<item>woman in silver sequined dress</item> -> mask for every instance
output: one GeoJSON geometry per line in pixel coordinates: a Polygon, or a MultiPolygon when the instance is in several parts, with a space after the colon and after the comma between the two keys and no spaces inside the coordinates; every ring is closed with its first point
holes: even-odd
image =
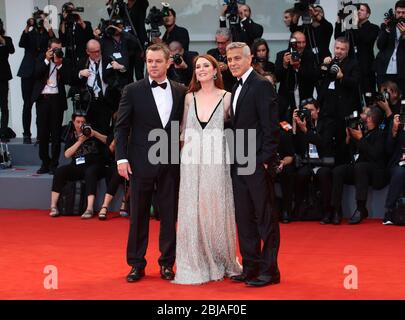
{"type": "Polygon", "coordinates": [[[223,90],[223,84],[217,61],[212,56],[203,55],[196,58],[194,65],[194,73],[185,102],[184,116],[182,126],[182,140],[184,144],[181,154],[181,164],[178,221],[176,252],[176,274],[174,283],[183,284],[199,284],[223,279],[240,273],[241,268],[236,255],[236,231],[232,184],[230,173],[230,168],[224,129],[224,121],[228,118],[230,105],[230,93],[223,90]]]}

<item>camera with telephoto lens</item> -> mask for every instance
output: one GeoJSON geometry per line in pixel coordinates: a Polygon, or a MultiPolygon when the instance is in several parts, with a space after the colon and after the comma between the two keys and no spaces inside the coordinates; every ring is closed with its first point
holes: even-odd
{"type": "Polygon", "coordinates": [[[303,25],[309,25],[312,23],[312,19],[310,13],[309,8],[315,4],[319,3],[319,1],[313,0],[300,0],[294,4],[294,10],[300,17],[301,15],[303,25]]]}
{"type": "Polygon", "coordinates": [[[121,28],[125,27],[124,26],[124,20],[119,17],[113,17],[115,18],[111,18],[111,20],[107,20],[101,19],[100,21],[99,28],[103,36],[105,36],[111,38],[114,36],[117,31],[118,30],[110,26],[121,28]]]}
{"type": "Polygon", "coordinates": [[[298,51],[297,46],[297,39],[295,38],[291,38],[289,44],[289,48],[291,55],[291,60],[294,62],[299,62],[301,59],[301,55],[298,51]]]}
{"type": "Polygon", "coordinates": [[[52,50],[54,57],[63,58],[64,54],[62,48],[53,48],[52,50]]]}
{"type": "Polygon", "coordinates": [[[311,115],[311,111],[309,109],[303,108],[299,108],[301,109],[297,110],[297,115],[300,119],[302,121],[306,120],[306,123],[310,123],[312,118],[311,115]]]}
{"type": "Polygon", "coordinates": [[[335,161],[334,157],[330,157],[314,158],[303,157],[299,155],[295,155],[295,164],[297,168],[301,168],[302,166],[309,165],[312,167],[334,167],[335,163],[335,161]]]}
{"type": "Polygon", "coordinates": [[[366,106],[371,106],[375,105],[379,102],[391,101],[390,100],[390,94],[387,89],[386,90],[385,88],[383,92],[366,92],[365,95],[365,100],[366,106]]]}
{"type": "Polygon", "coordinates": [[[180,54],[176,54],[172,57],[174,64],[179,65],[181,65],[183,61],[183,59],[181,55],[180,54]]]}
{"type": "Polygon", "coordinates": [[[238,16],[239,10],[238,5],[242,5],[246,4],[246,1],[244,0],[228,0],[224,1],[224,4],[227,5],[227,9],[225,12],[225,16],[226,14],[231,25],[234,25],[238,23],[238,16]]]}
{"type": "Polygon", "coordinates": [[[353,113],[348,116],[345,117],[345,124],[346,128],[358,130],[359,128],[363,131],[364,130],[364,126],[363,121],[362,121],[360,116],[357,111],[354,111],[353,113]]]}
{"type": "Polygon", "coordinates": [[[91,136],[92,132],[92,128],[90,124],[85,123],[83,124],[82,124],[81,128],[80,128],[84,136],[89,137],[91,136]]]}
{"type": "Polygon", "coordinates": [[[330,64],[324,64],[326,63],[321,64],[321,75],[330,79],[331,80],[336,80],[337,75],[339,72],[340,67],[341,69],[341,64],[340,60],[336,57],[335,57],[330,64]]]}
{"type": "Polygon", "coordinates": [[[387,22],[386,21],[387,26],[391,29],[395,28],[398,23],[405,23],[405,18],[403,17],[399,17],[401,18],[397,19],[393,9],[391,8],[384,14],[384,18],[387,22]]]}
{"type": "Polygon", "coordinates": [[[32,18],[28,19],[27,24],[28,25],[33,27],[36,29],[45,27],[44,26],[44,20],[43,15],[47,16],[48,15],[44,13],[44,11],[38,9],[40,8],[36,7],[35,6],[34,11],[32,14],[32,18]],[[31,20],[33,20],[33,23],[31,23],[31,20]]]}
{"type": "Polygon", "coordinates": [[[156,38],[160,36],[161,34],[160,29],[159,31],[159,26],[161,26],[165,23],[163,18],[169,16],[170,14],[170,4],[165,2],[162,2],[162,8],[161,10],[157,8],[154,6],[150,9],[149,13],[145,20],[146,24],[150,25],[150,29],[148,31],[149,35],[150,33],[150,38],[156,38]]]}

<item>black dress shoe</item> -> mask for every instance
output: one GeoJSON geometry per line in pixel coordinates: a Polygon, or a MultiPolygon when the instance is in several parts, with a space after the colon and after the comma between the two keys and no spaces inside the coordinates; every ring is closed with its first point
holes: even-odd
{"type": "Polygon", "coordinates": [[[322,219],[321,218],[320,224],[324,225],[329,224],[332,222],[332,215],[331,213],[327,213],[327,215],[326,213],[322,219]]]}
{"type": "Polygon", "coordinates": [[[261,287],[273,284],[277,284],[280,283],[280,274],[275,274],[277,275],[270,276],[266,276],[262,275],[258,277],[251,280],[246,281],[246,285],[248,286],[257,287],[261,287]]]}
{"type": "Polygon", "coordinates": [[[43,165],[37,170],[37,174],[44,174],[49,172],[50,171],[48,166],[43,165]]]}
{"type": "Polygon", "coordinates": [[[348,224],[359,224],[362,220],[368,216],[368,212],[366,210],[362,210],[357,208],[351,217],[348,222],[348,224]]]}
{"type": "Polygon", "coordinates": [[[31,137],[28,136],[24,136],[23,139],[23,144],[32,144],[32,142],[31,137]]]}
{"type": "Polygon", "coordinates": [[[247,274],[249,273],[242,272],[241,274],[232,276],[229,278],[234,282],[246,282],[255,278],[257,274],[251,274],[253,273],[247,274]]]}
{"type": "Polygon", "coordinates": [[[175,278],[175,274],[173,270],[173,267],[167,266],[161,266],[160,271],[161,278],[165,280],[173,280],[175,278]]]}
{"type": "Polygon", "coordinates": [[[333,225],[340,225],[341,223],[342,218],[341,217],[340,213],[336,212],[333,215],[332,219],[331,221],[333,225]]]}
{"type": "Polygon", "coordinates": [[[281,222],[286,224],[290,222],[291,220],[290,214],[286,211],[285,211],[282,213],[281,222]]]}
{"type": "Polygon", "coordinates": [[[142,268],[136,267],[132,267],[131,271],[129,273],[126,278],[127,280],[127,282],[135,282],[139,280],[143,277],[145,276],[145,270],[142,268]]]}

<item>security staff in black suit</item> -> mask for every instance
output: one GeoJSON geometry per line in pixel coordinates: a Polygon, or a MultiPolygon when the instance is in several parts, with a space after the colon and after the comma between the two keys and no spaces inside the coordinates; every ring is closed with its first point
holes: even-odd
{"type": "Polygon", "coordinates": [[[341,204],[344,184],[355,184],[357,207],[348,222],[350,224],[358,224],[364,219],[368,217],[368,211],[366,207],[368,189],[370,185],[375,189],[381,189],[386,185],[385,156],[385,133],[378,127],[383,119],[383,112],[377,107],[365,108],[365,115],[366,119],[364,124],[365,128],[364,133],[359,126],[357,129],[347,128],[346,144],[350,144],[352,157],[350,163],[341,165],[333,169],[333,178],[332,203],[334,210],[333,216],[331,222],[336,225],[341,223],[342,215],[341,204]]]}
{"type": "Polygon", "coordinates": [[[221,72],[222,77],[224,84],[224,89],[229,92],[231,92],[233,87],[237,80],[232,75],[227,64],[226,55],[226,46],[232,42],[232,36],[231,31],[227,28],[219,28],[216,32],[215,36],[215,40],[217,47],[209,50],[206,53],[212,56],[218,61],[221,72]]]}
{"type": "Polygon", "coordinates": [[[67,108],[65,85],[71,83],[72,66],[68,59],[62,58],[62,42],[58,39],[54,38],[49,41],[48,50],[44,56],[42,55],[37,58],[34,73],[35,81],[32,98],[32,102],[36,102],[37,118],[37,125],[39,144],[39,156],[42,162],[41,168],[36,173],[41,174],[49,172],[53,174],[58,165],[61,147],[61,131],[64,112],[67,108]],[[49,140],[51,140],[51,158],[49,155],[49,140]]]}
{"type": "Polygon", "coordinates": [[[11,37],[5,36],[5,32],[2,20],[0,18],[0,70],[2,70],[0,74],[0,100],[1,122],[1,127],[0,129],[2,133],[7,131],[9,118],[8,101],[8,92],[9,86],[8,81],[12,79],[12,76],[9,61],[8,62],[9,55],[14,53],[15,49],[11,37]]]}
{"type": "MultiPolygon", "coordinates": [[[[244,4],[245,5],[238,5],[238,20],[233,23],[229,23],[229,27],[232,32],[232,41],[244,42],[251,46],[255,39],[261,38],[263,34],[263,26],[254,22],[251,18],[251,9],[248,5],[244,4]]],[[[227,5],[223,5],[221,13],[220,18],[220,28],[227,28],[226,17],[228,7],[227,5]]]]}
{"type": "MultiPolygon", "coordinates": [[[[133,79],[134,71],[135,67],[135,76],[137,81],[144,78],[144,49],[147,43],[147,34],[145,26],[145,21],[147,9],[149,5],[148,0],[128,0],[126,4],[129,16],[132,22],[136,32],[136,34],[142,46],[142,50],[138,50],[131,53],[129,61],[129,67],[128,71],[130,79],[133,79]]],[[[125,10],[120,8],[119,14],[122,19],[128,20],[125,10]]],[[[112,0],[109,0],[107,4],[108,6],[108,13],[110,14],[112,9],[111,6],[112,0]]],[[[125,22],[129,25],[129,21],[125,22]]]]}
{"type": "Polygon", "coordinates": [[[93,39],[88,42],[86,51],[88,56],[79,61],[78,68],[79,71],[76,71],[75,76],[78,77],[78,85],[80,89],[81,103],[81,109],[86,111],[86,118],[93,128],[103,134],[107,134],[110,129],[112,114],[112,109],[110,104],[106,98],[106,95],[108,84],[104,82],[103,77],[106,73],[106,68],[108,64],[107,60],[102,58],[101,46],[98,40],[93,39]]]}
{"type": "MultiPolygon", "coordinates": [[[[334,158],[335,154],[335,146],[334,142],[335,128],[333,119],[326,117],[322,118],[319,116],[320,110],[319,102],[312,98],[301,101],[301,110],[305,109],[310,111],[310,118],[301,118],[295,109],[293,116],[293,130],[295,133],[295,144],[296,152],[302,160],[320,160],[326,157],[330,158],[334,158]]],[[[312,176],[314,177],[320,191],[321,197],[323,218],[321,223],[326,224],[330,223],[332,214],[331,204],[332,180],[332,168],[324,165],[319,161],[317,165],[312,165],[305,163],[299,165],[297,170],[295,184],[295,206],[298,211],[308,191],[308,185],[312,176]]]]}
{"type": "Polygon", "coordinates": [[[66,2],[62,8],[62,18],[60,23],[59,32],[59,38],[61,39],[63,47],[66,47],[66,55],[71,61],[75,67],[81,58],[86,56],[86,44],[90,39],[94,38],[92,26],[89,21],[84,21],[80,14],[75,12],[76,6],[71,2],[66,2]]]}
{"type": "MultiPolygon", "coordinates": [[[[161,40],[168,45],[173,41],[177,41],[181,43],[185,51],[189,51],[189,45],[190,41],[188,29],[176,25],[176,13],[174,9],[170,8],[169,11],[169,15],[164,17],[163,19],[166,30],[161,40]]],[[[158,41],[160,40],[154,39],[158,41]]]]}
{"type": "MultiPolygon", "coordinates": [[[[388,80],[396,82],[404,94],[405,90],[405,22],[399,22],[396,26],[392,26],[389,21],[385,21],[381,26],[377,42],[377,46],[379,50],[376,60],[377,83],[379,85],[388,80]]],[[[405,0],[396,1],[395,10],[395,15],[396,19],[405,19],[405,0]]]]}
{"type": "Polygon", "coordinates": [[[131,220],[127,250],[127,263],[131,266],[131,270],[127,277],[127,282],[133,282],[141,279],[145,274],[146,261],[145,256],[147,248],[151,200],[155,185],[157,185],[157,200],[160,210],[160,233],[159,246],[161,254],[159,261],[161,277],[166,280],[174,280],[173,267],[175,260],[177,208],[180,166],[180,160],[178,156],[171,156],[171,142],[176,141],[177,137],[171,135],[172,131],[179,135],[179,123],[182,119],[184,107],[185,87],[167,79],[166,72],[170,64],[170,52],[165,44],[153,44],[146,50],[146,61],[149,78],[138,81],[125,87],[120,104],[115,128],[116,150],[116,157],[119,174],[131,182],[131,220]],[[149,141],[148,137],[151,132],[158,129],[168,137],[169,145],[163,145],[158,156],[168,155],[168,163],[164,160],[153,163],[148,154],[151,148],[155,145],[155,141],[149,141]]]}
{"type": "Polygon", "coordinates": [[[262,286],[279,283],[280,275],[277,260],[280,238],[278,219],[278,214],[275,209],[274,188],[274,181],[269,180],[268,168],[276,159],[279,136],[278,105],[276,92],[271,82],[254,71],[251,66],[252,60],[250,49],[245,43],[234,42],[227,46],[227,58],[229,67],[233,75],[239,79],[233,90],[231,106],[231,125],[235,138],[234,163],[231,170],[234,191],[235,213],[244,273],[230,278],[237,282],[244,282],[250,286],[262,286]],[[247,158],[240,157],[247,154],[247,158]]]}
{"type": "Polygon", "coordinates": [[[35,13],[41,17],[41,19],[37,21],[32,18],[28,19],[27,24],[20,38],[19,47],[24,49],[24,56],[17,74],[17,76],[21,78],[21,88],[23,101],[24,101],[22,117],[23,123],[23,143],[30,145],[31,141],[32,97],[32,92],[35,80],[34,73],[35,62],[38,56],[44,54],[48,48],[48,43],[50,39],[55,37],[54,33],[51,27],[46,24],[45,15],[41,11],[35,13]]]}
{"type": "Polygon", "coordinates": [[[374,65],[374,46],[379,33],[379,27],[368,20],[371,14],[371,9],[367,3],[359,3],[357,12],[358,18],[358,24],[353,26],[353,29],[342,31],[342,24],[339,16],[335,26],[335,39],[343,36],[349,39],[351,45],[350,47],[349,56],[354,59],[357,59],[361,73],[361,90],[362,94],[369,92],[376,92],[376,81],[374,65]]]}
{"type": "Polygon", "coordinates": [[[296,32],[292,34],[290,41],[290,48],[277,53],[277,56],[275,66],[275,75],[277,80],[280,84],[278,92],[280,99],[280,119],[285,120],[291,123],[293,110],[297,108],[302,100],[313,96],[313,94],[316,82],[319,76],[319,72],[315,62],[315,58],[312,52],[307,49],[307,43],[305,35],[301,32],[296,32]],[[291,47],[295,47],[298,54],[296,58],[291,51],[291,47]]]}
{"type": "Polygon", "coordinates": [[[356,111],[361,114],[361,103],[359,91],[360,75],[360,69],[356,61],[348,57],[350,45],[347,39],[342,37],[335,40],[334,55],[334,60],[330,57],[325,58],[322,68],[326,70],[323,73],[323,78],[320,89],[318,100],[321,106],[321,116],[330,117],[335,120],[336,126],[336,135],[335,135],[337,151],[336,152],[336,164],[342,164],[349,161],[345,140],[346,132],[345,127],[344,118],[356,111]]]}

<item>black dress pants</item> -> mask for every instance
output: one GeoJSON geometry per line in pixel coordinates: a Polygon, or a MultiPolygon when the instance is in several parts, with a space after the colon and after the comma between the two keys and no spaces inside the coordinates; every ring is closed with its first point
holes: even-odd
{"type": "Polygon", "coordinates": [[[31,137],[31,132],[32,110],[32,93],[35,81],[36,80],[32,77],[28,78],[21,78],[21,83],[22,97],[24,102],[23,107],[23,112],[22,116],[23,124],[23,136],[26,137],[31,137]]]}
{"type": "Polygon", "coordinates": [[[0,80],[0,101],[1,121],[1,129],[5,129],[8,127],[9,117],[8,100],[8,96],[9,86],[8,81],[4,80],[0,80]]]}

